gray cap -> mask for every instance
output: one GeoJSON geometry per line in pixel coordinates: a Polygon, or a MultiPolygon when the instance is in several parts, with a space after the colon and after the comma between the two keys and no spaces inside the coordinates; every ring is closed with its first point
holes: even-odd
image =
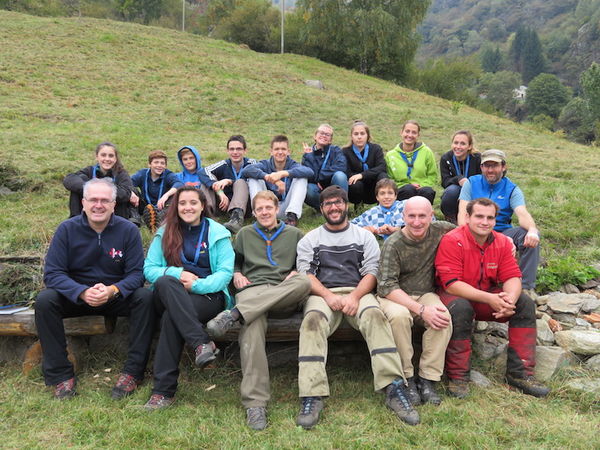
{"type": "Polygon", "coordinates": [[[506,163],[506,156],[504,152],[500,150],[496,149],[490,149],[483,152],[481,156],[481,164],[484,164],[485,162],[492,161],[500,163],[506,163]]]}

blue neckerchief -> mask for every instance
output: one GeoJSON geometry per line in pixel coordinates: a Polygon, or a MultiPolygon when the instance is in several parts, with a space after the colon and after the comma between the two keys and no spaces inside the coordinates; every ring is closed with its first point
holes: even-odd
{"type": "MultiPolygon", "coordinates": [[[[148,180],[151,176],[151,171],[150,169],[146,169],[146,175],[144,181],[144,192],[147,204],[153,204],[151,201],[149,194],[148,187],[148,180]]],[[[164,172],[161,175],[162,179],[160,184],[159,191],[157,198],[157,202],[162,196],[164,186],[164,182],[166,177],[163,176],[164,172]]]]}
{"type": "Polygon", "coordinates": [[[240,179],[241,173],[244,167],[244,159],[242,162],[242,167],[238,173],[235,168],[230,158],[231,164],[231,166],[230,166],[236,180],[240,179]]]}
{"type": "Polygon", "coordinates": [[[454,155],[453,156],[453,161],[456,171],[456,175],[458,176],[462,175],[464,177],[468,177],[469,168],[470,164],[470,155],[467,155],[466,161],[465,164],[465,171],[463,174],[460,169],[460,164],[459,166],[458,161],[454,155]]]}
{"type": "Polygon", "coordinates": [[[272,235],[270,239],[260,230],[256,221],[253,226],[257,232],[263,239],[266,243],[266,254],[269,261],[273,266],[277,266],[277,264],[272,258],[272,243],[281,233],[285,227],[285,223],[282,223],[278,230],[272,235]]]}
{"type": "Polygon", "coordinates": [[[187,259],[184,254],[183,249],[180,252],[180,256],[182,263],[197,266],[202,246],[204,234],[205,234],[208,221],[204,218],[202,221],[202,226],[200,232],[193,262],[188,260],[187,259]]]}
{"type": "Polygon", "coordinates": [[[369,168],[366,162],[369,154],[369,144],[367,143],[364,148],[363,150],[363,154],[362,155],[360,151],[353,143],[352,148],[352,149],[354,153],[360,161],[362,163],[363,171],[367,171],[369,168]]]}
{"type": "MultiPolygon", "coordinates": [[[[100,168],[99,164],[96,164],[93,168],[92,178],[97,178],[97,171],[101,169],[100,168]]],[[[115,178],[113,177],[110,178],[113,180],[113,184],[115,182],[115,178]]]]}
{"type": "Polygon", "coordinates": [[[384,214],[384,223],[388,225],[392,224],[391,223],[391,218],[396,208],[396,203],[394,202],[390,208],[387,208],[382,205],[380,205],[380,207],[384,214]]]}
{"type": "Polygon", "coordinates": [[[407,173],[407,178],[411,180],[411,172],[414,165],[414,163],[418,155],[419,150],[414,151],[411,158],[410,163],[407,156],[401,149],[399,153],[406,163],[408,168],[407,173]]]}

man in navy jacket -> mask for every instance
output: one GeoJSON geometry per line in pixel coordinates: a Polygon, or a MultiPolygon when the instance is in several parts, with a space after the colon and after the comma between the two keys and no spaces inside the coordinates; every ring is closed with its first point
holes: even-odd
{"type": "Polygon", "coordinates": [[[39,293],[35,305],[35,321],[43,352],[43,371],[46,384],[55,386],[54,395],[58,400],[75,396],[75,380],[73,367],[67,358],[66,341],[62,318],[93,315],[129,316],[130,341],[127,361],[112,393],[112,398],[119,399],[131,394],[142,380],[148,359],[155,320],[155,315],[151,292],[143,287],[143,264],[144,256],[140,233],[134,224],[114,214],[116,195],[116,187],[108,177],[88,181],[83,188],[83,211],[81,215],[70,218],[59,225],[50,245],[46,258],[44,274],[45,289],[39,293]]]}

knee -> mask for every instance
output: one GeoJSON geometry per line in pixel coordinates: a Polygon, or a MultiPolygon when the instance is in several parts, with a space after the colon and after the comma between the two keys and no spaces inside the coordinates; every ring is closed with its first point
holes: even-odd
{"type": "Polygon", "coordinates": [[[535,318],[536,308],[534,301],[526,294],[521,294],[518,299],[515,305],[515,316],[518,316],[522,318],[535,318]]]}
{"type": "Polygon", "coordinates": [[[333,184],[338,185],[342,187],[348,184],[348,178],[347,176],[344,172],[340,171],[336,171],[333,175],[331,180],[331,184],[333,184]]]}
{"type": "Polygon", "coordinates": [[[361,323],[367,323],[371,326],[382,326],[389,325],[388,319],[380,308],[375,306],[368,306],[357,314],[361,323]]]}
{"type": "Polygon", "coordinates": [[[328,322],[326,316],[322,312],[315,310],[311,310],[306,313],[303,319],[300,329],[300,335],[303,336],[310,335],[319,334],[323,331],[328,327],[328,322]]]}
{"type": "Polygon", "coordinates": [[[142,287],[135,290],[132,295],[132,299],[135,304],[138,305],[150,306],[153,305],[153,292],[148,289],[142,287]]]}
{"type": "Polygon", "coordinates": [[[172,286],[178,283],[180,284],[179,280],[172,276],[168,275],[164,275],[157,279],[155,283],[154,284],[155,289],[158,291],[165,288],[165,287],[172,286]]]}
{"type": "Polygon", "coordinates": [[[459,328],[463,328],[470,325],[473,319],[474,312],[469,300],[458,298],[451,302],[448,308],[449,313],[452,320],[453,327],[456,329],[459,328]]]}
{"type": "Polygon", "coordinates": [[[51,309],[58,299],[59,295],[54,289],[45,289],[39,292],[34,305],[36,313],[47,311],[51,309]]]}
{"type": "Polygon", "coordinates": [[[386,311],[386,316],[392,328],[408,328],[408,329],[412,328],[413,322],[412,316],[407,308],[402,307],[398,307],[390,311],[386,311]]]}

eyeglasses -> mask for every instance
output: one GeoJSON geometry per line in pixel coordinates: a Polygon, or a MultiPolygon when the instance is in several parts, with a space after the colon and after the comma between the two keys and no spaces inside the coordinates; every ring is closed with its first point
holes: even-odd
{"type": "Polygon", "coordinates": [[[102,205],[107,205],[114,202],[114,200],[112,200],[104,198],[84,198],[84,200],[92,204],[96,204],[99,203],[102,205]]]}
{"type": "Polygon", "coordinates": [[[322,202],[321,206],[324,208],[329,208],[333,206],[338,207],[344,206],[346,202],[340,199],[337,200],[322,202]]]}
{"type": "Polygon", "coordinates": [[[319,135],[327,137],[332,137],[333,133],[332,133],[321,131],[320,130],[316,133],[319,135]]]}
{"type": "Polygon", "coordinates": [[[240,151],[240,152],[244,150],[244,148],[242,147],[229,147],[228,150],[231,151],[240,151]]]}

